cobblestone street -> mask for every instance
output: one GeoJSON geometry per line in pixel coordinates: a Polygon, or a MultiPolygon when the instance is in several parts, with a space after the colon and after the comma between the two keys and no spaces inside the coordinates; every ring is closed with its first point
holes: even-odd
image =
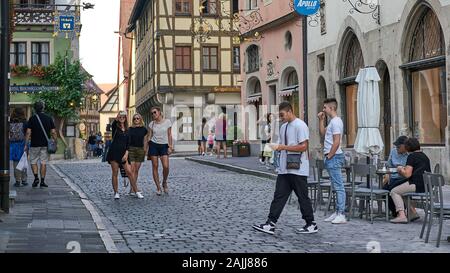
{"type": "Polygon", "coordinates": [[[440,249],[435,247],[436,229],[432,230],[430,243],[426,244],[419,237],[422,220],[406,225],[394,225],[378,218],[372,226],[367,220],[354,219],[343,226],[323,222],[323,211],[316,211],[316,218],[320,233],[309,235],[296,234],[296,229],[304,225],[294,197],[286,207],[279,219],[275,236],[255,232],[250,225],[257,223],[262,223],[266,220],[275,185],[274,180],[236,173],[187,161],[182,158],[172,158],[171,163],[171,171],[169,179],[170,194],[161,196],[155,195],[155,186],[151,178],[151,167],[147,160],[140,171],[139,184],[145,198],[141,200],[126,195],[121,179],[119,177],[121,200],[114,200],[111,184],[111,172],[108,164],[99,162],[79,163],[59,163],[55,166],[84,191],[103,217],[105,224],[119,251],[124,252],[139,252],[200,253],[223,252],[227,253],[242,252],[272,253],[285,252],[354,252],[365,253],[369,242],[376,241],[380,243],[381,252],[450,252],[450,245],[445,240],[449,230],[449,223],[444,221],[443,236],[440,249]]]}

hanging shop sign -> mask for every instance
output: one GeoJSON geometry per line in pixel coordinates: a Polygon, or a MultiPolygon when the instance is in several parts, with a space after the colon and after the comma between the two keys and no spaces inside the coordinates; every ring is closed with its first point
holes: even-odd
{"type": "Polygon", "coordinates": [[[63,37],[67,39],[73,39],[79,36],[81,31],[81,25],[79,11],[56,11],[54,21],[54,37],[58,36],[63,37]]]}
{"type": "Polygon", "coordinates": [[[37,86],[39,85],[33,86],[24,86],[12,85],[14,86],[10,86],[9,91],[12,93],[35,93],[49,91],[55,91],[59,90],[59,88],[55,86],[37,86]]]}
{"type": "Polygon", "coordinates": [[[294,8],[297,13],[301,15],[307,16],[315,14],[319,11],[320,7],[320,0],[294,0],[294,8]]]}

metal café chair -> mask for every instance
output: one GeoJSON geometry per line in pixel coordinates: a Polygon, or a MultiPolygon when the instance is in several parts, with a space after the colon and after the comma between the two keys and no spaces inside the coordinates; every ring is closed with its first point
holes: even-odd
{"type": "MultiPolygon", "coordinates": [[[[351,198],[349,216],[349,220],[353,215],[353,207],[357,199],[367,204],[366,208],[360,205],[361,212],[360,213],[360,217],[361,219],[364,212],[361,210],[369,210],[365,211],[366,219],[369,214],[370,216],[370,220],[373,224],[373,201],[382,201],[385,205],[385,215],[386,221],[389,221],[388,208],[388,203],[389,191],[384,189],[374,188],[372,178],[376,177],[376,166],[364,164],[365,165],[357,164],[352,164],[351,194],[351,198]],[[356,176],[369,176],[369,188],[359,186],[360,181],[356,181],[356,176]]],[[[365,183],[360,184],[364,185],[365,183]]]]}
{"type": "Polygon", "coordinates": [[[450,217],[450,203],[445,203],[442,188],[445,184],[445,178],[440,174],[426,173],[423,174],[425,188],[426,200],[425,213],[425,217],[420,234],[420,238],[423,238],[425,227],[428,223],[426,238],[425,239],[425,243],[428,243],[431,229],[433,222],[434,217],[438,217],[439,224],[438,229],[438,233],[437,238],[436,247],[439,247],[441,237],[443,221],[445,217],[450,217]]]}
{"type": "MultiPolygon", "coordinates": [[[[317,167],[316,160],[310,159],[309,162],[309,166],[311,170],[312,168],[313,177],[311,180],[308,176],[307,184],[309,192],[310,199],[311,199],[314,210],[315,211],[316,211],[317,203],[318,187],[319,181],[318,176],[316,172],[317,171],[317,167]]],[[[288,203],[289,205],[291,202],[292,197],[293,193],[292,192],[289,198],[288,203]]]]}
{"type": "MultiPolygon", "coordinates": [[[[406,215],[407,213],[408,224],[411,220],[411,214],[409,210],[410,206],[412,201],[419,202],[422,204],[422,209],[424,206],[426,194],[424,193],[420,193],[412,192],[410,193],[406,193],[402,195],[406,200],[406,215]]],[[[438,162],[435,166],[433,173],[437,174],[441,174],[440,165],[438,162]]]]}

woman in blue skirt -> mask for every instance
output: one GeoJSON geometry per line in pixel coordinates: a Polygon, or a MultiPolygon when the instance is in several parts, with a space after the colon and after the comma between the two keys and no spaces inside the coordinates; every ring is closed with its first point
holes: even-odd
{"type": "Polygon", "coordinates": [[[15,182],[14,186],[19,187],[28,185],[27,180],[27,169],[20,171],[16,169],[16,165],[17,166],[24,152],[25,140],[25,134],[27,126],[26,123],[26,117],[23,108],[15,108],[11,116],[9,140],[10,140],[10,158],[13,162],[15,182]]]}

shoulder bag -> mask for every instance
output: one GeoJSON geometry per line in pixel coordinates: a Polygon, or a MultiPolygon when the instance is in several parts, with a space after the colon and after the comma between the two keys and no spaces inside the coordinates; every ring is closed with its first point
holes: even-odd
{"type": "Polygon", "coordinates": [[[57,142],[54,140],[48,137],[48,135],[41,121],[40,117],[36,114],[36,118],[37,118],[43,132],[48,142],[47,148],[47,152],[50,154],[55,154],[57,150],[57,142]]]}
{"type": "MultiPolygon", "coordinates": [[[[301,159],[302,155],[302,151],[301,153],[293,153],[289,154],[288,151],[286,151],[287,155],[286,165],[286,169],[296,169],[296,170],[300,169],[302,163],[301,159]]],[[[289,123],[286,124],[285,137],[285,144],[287,147],[288,143],[287,131],[289,123]]]]}

